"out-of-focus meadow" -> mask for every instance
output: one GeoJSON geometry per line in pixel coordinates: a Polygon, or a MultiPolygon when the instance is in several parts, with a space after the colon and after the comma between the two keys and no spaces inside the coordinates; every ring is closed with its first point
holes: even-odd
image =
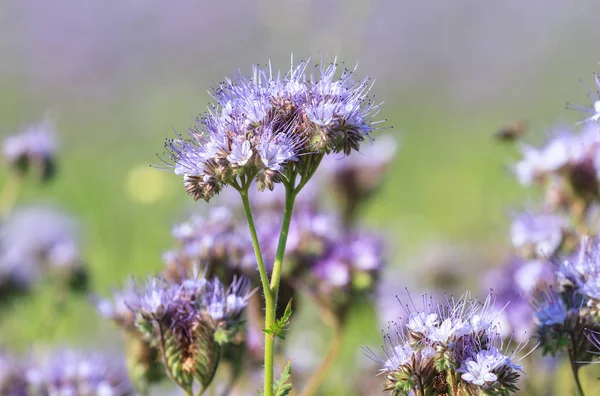
{"type": "MultiPolygon", "coordinates": [[[[162,164],[155,154],[161,153],[165,137],[189,128],[210,99],[207,89],[238,70],[271,60],[275,66],[286,69],[292,52],[295,59],[337,56],[351,66],[358,62],[358,73],[376,78],[374,93],[385,103],[381,113],[399,143],[398,155],[379,194],[365,208],[366,223],[387,235],[389,267],[408,274],[397,279],[397,294],[407,287],[419,293],[414,269],[439,251],[437,260],[445,260],[443,247],[456,246],[469,254],[454,264],[464,286],[478,292],[485,269],[501,264],[510,253],[509,215],[536,198],[519,186],[509,168],[517,157],[516,146],[493,139],[499,127],[525,120],[531,129],[524,139],[539,143],[554,123],[573,122],[581,117],[564,109],[566,101],[588,103],[579,79],[591,81],[591,73],[599,69],[595,41],[600,32],[595,1],[566,2],[390,1],[237,1],[233,2],[64,0],[58,1],[10,0],[0,3],[0,133],[2,138],[46,117],[55,122],[60,143],[57,179],[47,185],[26,185],[18,204],[51,203],[73,213],[78,219],[93,293],[107,295],[131,276],[142,276],[162,269],[161,253],[172,245],[171,227],[196,209],[203,210],[210,204],[193,202],[184,192],[180,177],[149,166],[162,164]]],[[[118,349],[118,332],[97,314],[86,296],[73,295],[59,304],[53,288],[40,285],[32,294],[14,300],[0,312],[0,345],[18,353],[50,345],[71,345],[118,349]]],[[[371,310],[356,307],[340,359],[325,387],[325,394],[349,394],[348,373],[365,366],[360,345],[380,345],[380,326],[371,310]]],[[[318,319],[307,312],[298,321],[319,326],[318,319]]]]}

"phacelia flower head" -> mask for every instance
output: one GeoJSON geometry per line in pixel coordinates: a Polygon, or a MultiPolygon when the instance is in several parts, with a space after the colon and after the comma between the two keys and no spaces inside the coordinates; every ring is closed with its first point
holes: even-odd
{"type": "Polygon", "coordinates": [[[467,388],[471,388],[480,389],[486,391],[507,391],[514,392],[518,391],[516,384],[520,376],[519,371],[522,371],[522,367],[513,362],[514,357],[508,356],[495,346],[491,346],[486,349],[481,349],[465,360],[457,371],[462,374],[460,378],[464,381],[467,388]]]}
{"type": "Polygon", "coordinates": [[[434,394],[443,393],[450,386],[446,372],[450,371],[455,378],[461,373],[460,378],[454,385],[473,393],[490,390],[509,393],[517,391],[516,384],[521,368],[513,362],[513,356],[509,356],[501,351],[497,325],[493,312],[494,298],[490,295],[481,303],[473,299],[467,294],[459,299],[448,298],[445,302],[436,303],[425,296],[420,309],[412,302],[404,307],[409,320],[390,324],[388,332],[384,334],[384,349],[385,357],[381,358],[369,350],[368,355],[382,365],[380,372],[386,375],[387,381],[385,390],[390,391],[394,395],[407,395],[417,391],[434,394]]]}
{"type": "Polygon", "coordinates": [[[561,245],[568,226],[568,220],[562,216],[551,214],[536,214],[524,213],[514,218],[511,227],[511,238],[514,246],[525,258],[534,257],[540,257],[544,258],[551,257],[558,250],[561,245]]]}
{"type": "Polygon", "coordinates": [[[21,173],[26,173],[30,170],[34,170],[42,180],[47,180],[53,176],[55,168],[55,159],[56,145],[54,127],[50,122],[46,120],[38,124],[32,125],[19,134],[5,138],[3,144],[3,155],[6,162],[14,169],[21,173]]]}
{"type": "Polygon", "coordinates": [[[27,287],[33,284],[39,279],[41,274],[49,274],[65,281],[68,285],[78,289],[85,286],[86,273],[81,257],[76,224],[74,220],[65,214],[53,208],[37,207],[16,210],[8,219],[0,230],[0,272],[6,280],[27,287]]]}
{"type": "Polygon", "coordinates": [[[204,388],[211,382],[220,356],[221,345],[233,342],[242,328],[241,314],[247,303],[251,293],[248,280],[235,278],[231,286],[225,289],[218,279],[208,280],[197,270],[173,283],[161,277],[149,278],[145,287],[137,292],[136,298],[127,304],[137,317],[136,324],[142,333],[158,346],[168,372],[180,387],[189,390],[196,379],[204,388]]]}
{"type": "Polygon", "coordinates": [[[544,354],[549,354],[553,356],[560,352],[568,352],[572,359],[577,362],[590,362],[593,346],[585,333],[589,330],[600,331],[595,315],[590,315],[590,310],[585,306],[585,298],[574,289],[567,289],[560,292],[552,288],[547,287],[534,291],[532,305],[533,305],[536,325],[534,335],[538,340],[544,354]]]}
{"type": "Polygon", "coordinates": [[[350,290],[356,291],[371,290],[378,275],[384,264],[382,243],[376,236],[366,233],[356,233],[343,234],[325,244],[326,248],[323,254],[315,257],[311,271],[315,278],[319,280],[318,288],[324,293],[329,293],[334,290],[349,292],[350,290]]]}
{"type": "Polygon", "coordinates": [[[574,287],[577,294],[584,296],[587,301],[587,306],[592,309],[592,313],[596,315],[600,314],[600,238],[584,236],[581,240],[578,252],[563,260],[562,264],[559,268],[559,279],[564,287],[574,287]]]}
{"type": "Polygon", "coordinates": [[[598,158],[600,145],[600,126],[596,123],[587,125],[579,134],[568,128],[560,128],[543,148],[528,146],[522,146],[523,158],[515,167],[515,172],[521,184],[525,185],[538,184],[545,184],[547,188],[547,203],[551,207],[572,205],[575,199],[587,201],[596,199],[598,194],[598,182],[600,159],[598,158]]]}
{"type": "Polygon", "coordinates": [[[108,395],[123,396],[131,394],[133,390],[127,377],[122,363],[117,360],[96,354],[85,354],[67,350],[63,350],[52,354],[45,359],[29,364],[25,373],[29,394],[42,395],[108,395]]]}
{"type": "Polygon", "coordinates": [[[239,75],[235,80],[227,79],[211,92],[215,101],[204,115],[198,118],[196,126],[190,129],[188,139],[167,140],[166,148],[176,174],[183,176],[187,192],[196,199],[209,200],[226,185],[232,185],[238,189],[255,179],[260,189],[273,189],[275,183],[280,182],[288,170],[310,178],[324,154],[332,152],[343,152],[347,155],[353,150],[358,150],[360,144],[374,127],[373,117],[378,113],[380,105],[375,103],[369,93],[371,86],[370,79],[357,79],[354,70],[345,69],[338,73],[338,64],[334,61],[331,65],[318,67],[318,75],[307,75],[309,61],[293,65],[286,73],[274,72],[270,65],[265,69],[255,65],[250,76],[239,75]]]}

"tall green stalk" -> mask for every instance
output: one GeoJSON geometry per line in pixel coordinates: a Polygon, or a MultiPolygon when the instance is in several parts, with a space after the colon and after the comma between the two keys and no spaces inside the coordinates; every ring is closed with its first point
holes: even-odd
{"type": "MultiPolygon", "coordinates": [[[[265,302],[265,329],[271,329],[275,322],[275,308],[274,299],[269,284],[268,278],[256,230],[248,197],[248,189],[246,185],[245,189],[239,189],[242,200],[251,236],[253,246],[256,258],[262,285],[265,302]]],[[[265,332],[264,372],[264,396],[273,396],[274,368],[274,336],[265,332]]]]}

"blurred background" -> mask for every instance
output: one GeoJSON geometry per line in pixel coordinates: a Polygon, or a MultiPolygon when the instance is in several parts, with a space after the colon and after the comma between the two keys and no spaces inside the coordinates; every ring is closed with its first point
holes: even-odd
{"type": "MultiPolygon", "coordinates": [[[[397,292],[414,287],[410,269],[428,260],[443,260],[451,256],[465,288],[480,289],[480,279],[485,270],[504,261],[510,252],[508,226],[511,214],[537,199],[518,185],[509,168],[518,156],[514,145],[498,142],[493,136],[499,128],[523,120],[531,129],[524,140],[541,143],[553,125],[582,119],[581,115],[564,109],[566,101],[589,104],[581,79],[593,86],[592,71],[598,71],[600,57],[594,50],[600,30],[597,2],[523,1],[483,2],[471,0],[413,2],[392,0],[372,1],[261,0],[220,2],[136,0],[60,0],[49,2],[30,0],[0,1],[0,137],[4,137],[46,117],[55,122],[60,143],[58,178],[49,185],[27,185],[19,203],[51,203],[77,215],[93,292],[106,295],[132,275],[140,276],[162,269],[161,253],[171,245],[170,228],[206,202],[193,203],[185,193],[179,176],[149,167],[159,164],[165,137],[189,128],[210,100],[207,90],[225,77],[271,60],[276,68],[287,68],[292,53],[295,60],[334,56],[376,80],[373,91],[385,104],[381,113],[401,147],[381,193],[364,210],[368,225],[383,230],[389,242],[389,267],[408,275],[397,277],[397,292]]],[[[34,293],[12,303],[0,313],[0,344],[16,351],[27,351],[34,345],[68,344],[87,346],[118,345],[117,331],[98,316],[86,298],[71,298],[57,308],[50,289],[42,286],[34,293]]],[[[354,316],[355,329],[348,334],[342,359],[347,370],[357,370],[364,359],[358,346],[380,344],[379,325],[372,313],[358,309],[354,316]]],[[[336,370],[325,389],[343,389],[344,371],[336,370]]]]}

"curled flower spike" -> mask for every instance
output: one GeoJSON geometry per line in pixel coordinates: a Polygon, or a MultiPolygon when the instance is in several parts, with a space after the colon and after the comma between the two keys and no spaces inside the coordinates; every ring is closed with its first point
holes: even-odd
{"type": "Polygon", "coordinates": [[[168,159],[176,174],[183,176],[186,190],[195,200],[202,199],[208,201],[226,185],[231,185],[238,189],[246,189],[252,180],[257,180],[259,189],[273,189],[275,184],[283,181],[294,184],[294,180],[288,179],[288,172],[299,174],[305,181],[311,177],[324,154],[342,152],[346,155],[357,149],[377,123],[372,121],[379,111],[380,105],[375,103],[369,93],[372,84],[369,79],[356,79],[355,70],[345,69],[338,73],[338,63],[318,67],[319,74],[315,76],[306,73],[310,61],[292,65],[287,73],[274,72],[270,64],[266,69],[255,65],[250,76],[239,75],[235,80],[227,79],[211,92],[215,101],[204,115],[198,118],[196,126],[190,129],[187,140],[181,137],[166,142],[165,146],[168,159]]]}

